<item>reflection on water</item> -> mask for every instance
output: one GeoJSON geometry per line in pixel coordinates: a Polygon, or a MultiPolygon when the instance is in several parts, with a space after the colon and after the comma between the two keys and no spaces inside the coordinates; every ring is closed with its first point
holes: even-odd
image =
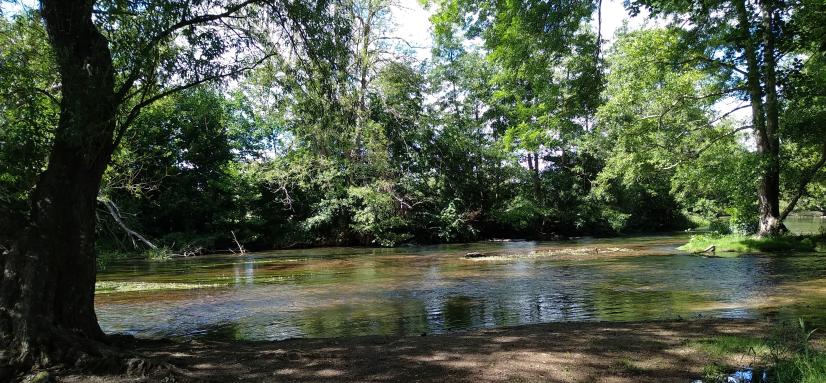
{"type": "Polygon", "coordinates": [[[204,283],[218,283],[226,287],[191,290],[104,294],[97,297],[97,315],[105,331],[127,333],[145,337],[174,336],[204,336],[233,339],[268,340],[296,337],[333,337],[372,334],[413,335],[556,321],[617,321],[686,318],[705,316],[732,318],[759,318],[765,316],[801,316],[826,326],[826,258],[817,254],[782,256],[753,255],[736,258],[706,258],[687,255],[674,249],[688,237],[681,235],[549,243],[522,242],[413,247],[394,249],[331,248],[269,252],[234,256],[209,256],[160,262],[128,261],[112,266],[99,276],[99,280],[204,283]],[[621,247],[633,250],[616,256],[587,252],[576,256],[506,257],[489,260],[472,260],[462,257],[468,251],[502,254],[525,254],[547,250],[621,247]]]}
{"type": "Polygon", "coordinates": [[[783,222],[791,232],[801,234],[816,234],[820,233],[822,228],[826,227],[826,216],[819,216],[809,215],[805,216],[801,215],[802,216],[790,216],[783,222]]]}

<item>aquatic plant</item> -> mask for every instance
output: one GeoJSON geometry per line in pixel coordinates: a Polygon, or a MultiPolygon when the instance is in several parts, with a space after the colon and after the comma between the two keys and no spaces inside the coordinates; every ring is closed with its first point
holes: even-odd
{"type": "Polygon", "coordinates": [[[171,283],[149,282],[117,281],[100,281],[95,283],[95,293],[100,294],[145,291],[174,290],[187,290],[203,288],[212,288],[221,286],[220,284],[194,283],[171,283]]]}
{"type": "Polygon", "coordinates": [[[160,247],[156,248],[146,249],[142,254],[145,258],[150,260],[157,261],[163,261],[172,258],[173,254],[171,249],[167,247],[160,247]]]}

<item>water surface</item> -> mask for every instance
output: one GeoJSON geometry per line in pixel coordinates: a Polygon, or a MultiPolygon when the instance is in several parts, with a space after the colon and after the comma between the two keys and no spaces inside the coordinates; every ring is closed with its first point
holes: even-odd
{"type": "Polygon", "coordinates": [[[675,248],[687,240],[687,234],[562,242],[517,242],[411,247],[394,249],[324,248],[185,258],[162,262],[130,260],[112,265],[99,275],[100,281],[137,281],[216,284],[220,287],[185,290],[98,294],[96,308],[103,330],[147,337],[178,337],[205,336],[228,339],[273,340],[297,337],[334,337],[373,334],[410,335],[441,333],[524,324],[564,321],[626,321],[704,317],[734,318],[803,317],[826,328],[826,257],[820,254],[770,255],[748,255],[736,258],[705,258],[682,253],[675,248]],[[467,251],[501,255],[492,259],[465,259],[467,251]],[[513,256],[535,253],[541,256],[513,256]]]}

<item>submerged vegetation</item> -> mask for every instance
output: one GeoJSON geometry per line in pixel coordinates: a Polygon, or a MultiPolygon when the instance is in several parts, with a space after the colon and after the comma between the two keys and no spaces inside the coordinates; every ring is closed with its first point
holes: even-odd
{"type": "Polygon", "coordinates": [[[192,283],[155,282],[142,282],[120,281],[101,281],[96,283],[95,288],[95,294],[102,294],[128,292],[154,291],[171,290],[187,290],[203,288],[212,288],[222,286],[219,284],[192,283]]]}

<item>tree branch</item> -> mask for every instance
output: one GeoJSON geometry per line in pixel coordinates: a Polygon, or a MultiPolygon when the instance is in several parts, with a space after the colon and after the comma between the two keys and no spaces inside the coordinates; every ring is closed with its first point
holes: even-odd
{"type": "MultiPolygon", "coordinates": [[[[147,57],[156,46],[162,41],[177,31],[184,28],[214,21],[230,16],[251,4],[265,1],[267,0],[246,0],[238,4],[226,8],[223,12],[219,13],[199,15],[176,23],[164,30],[160,32],[151,39],[146,44],[136,57],[140,59],[147,57]]],[[[141,65],[137,64],[135,68],[116,92],[117,99],[123,101],[125,96],[140,77],[141,70],[140,69],[141,65]]]]}
{"type": "Polygon", "coordinates": [[[692,154],[692,158],[696,158],[706,150],[707,150],[718,142],[725,138],[733,135],[741,131],[750,129],[754,126],[750,125],[745,125],[733,130],[713,139],[697,151],[692,154]]]}
{"type": "Polygon", "coordinates": [[[269,53],[247,66],[237,68],[225,73],[220,73],[204,77],[189,83],[167,89],[141,101],[131,108],[124,121],[119,127],[114,142],[115,147],[118,146],[124,134],[129,126],[137,117],[142,109],[163,98],[172,94],[183,91],[208,82],[236,75],[253,69],[271,57],[275,56],[278,53],[269,53]]]}
{"type": "MultiPolygon", "coordinates": [[[[131,229],[125,225],[121,218],[119,211],[113,201],[103,198],[98,198],[98,200],[104,204],[116,223],[132,238],[136,238],[148,246],[153,249],[157,249],[157,246],[152,243],[139,233],[131,229]]],[[[133,242],[134,245],[134,239],[133,242]]]]}
{"type": "Polygon", "coordinates": [[[813,165],[803,176],[795,194],[781,214],[780,221],[784,221],[793,210],[801,197],[805,194],[806,189],[808,185],[819,171],[826,165],[826,142],[824,142],[821,154],[821,157],[818,162],[813,165]]]}

